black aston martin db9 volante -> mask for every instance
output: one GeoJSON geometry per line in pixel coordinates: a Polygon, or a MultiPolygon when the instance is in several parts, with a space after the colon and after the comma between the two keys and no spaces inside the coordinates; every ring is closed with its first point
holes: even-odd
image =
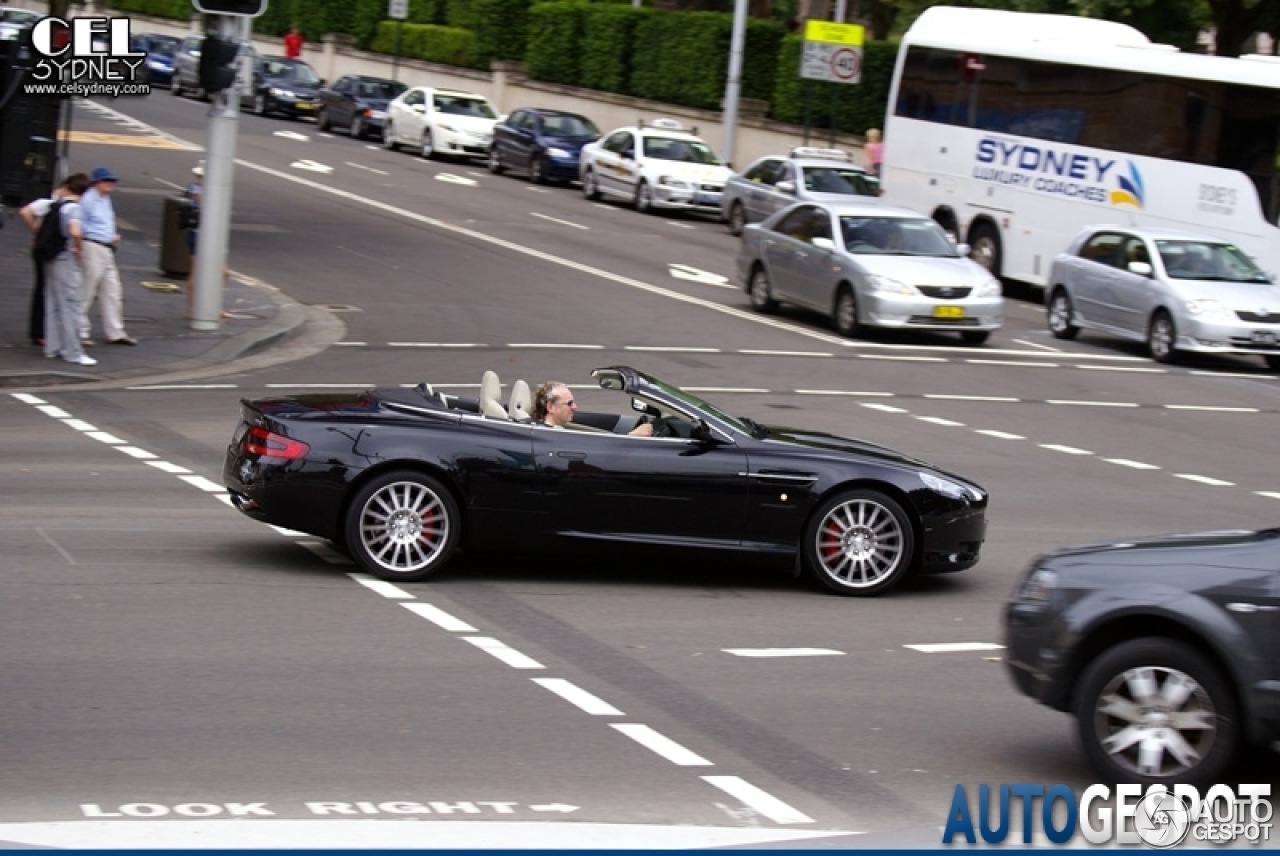
{"type": "Polygon", "coordinates": [[[333,540],[370,573],[389,581],[420,581],[441,571],[459,548],[475,552],[589,543],[740,551],[796,560],[825,588],[837,594],[867,596],[882,593],[911,573],[959,572],[977,563],[985,532],[988,494],[975,483],[878,445],[815,432],[771,426],[728,413],[674,386],[628,367],[609,367],[592,372],[600,387],[627,396],[630,413],[578,412],[566,430],[533,423],[528,384],[517,380],[504,407],[497,375],[486,371],[478,399],[437,392],[427,384],[340,395],[315,394],[242,401],[242,415],[227,453],[223,477],[237,508],[254,519],[333,540]],[[653,425],[653,437],[627,434],[642,421],[653,425]]]}

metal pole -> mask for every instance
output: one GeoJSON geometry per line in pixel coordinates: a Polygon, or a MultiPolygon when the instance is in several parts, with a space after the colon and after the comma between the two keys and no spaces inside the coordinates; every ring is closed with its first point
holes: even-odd
{"type": "Polygon", "coordinates": [[[396,25],[397,26],[394,42],[392,68],[391,73],[392,79],[398,81],[398,67],[400,55],[401,41],[401,35],[403,20],[397,20],[396,25]]]}
{"type": "MultiPolygon", "coordinates": [[[[234,85],[214,95],[210,118],[197,248],[191,329],[204,331],[219,329],[222,308],[224,276],[229,238],[238,114],[239,94],[234,85]]],[[[250,19],[221,15],[217,17],[218,37],[240,41],[250,19]]]]}
{"type": "Polygon", "coordinates": [[[722,156],[725,164],[732,164],[735,152],[735,136],[737,127],[746,21],[748,9],[748,0],[735,0],[728,74],[724,104],[724,140],[722,148],[722,156]]]}
{"type": "Polygon", "coordinates": [[[846,20],[846,4],[847,0],[837,0],[835,12],[834,21],[838,23],[844,23],[846,20]]]}

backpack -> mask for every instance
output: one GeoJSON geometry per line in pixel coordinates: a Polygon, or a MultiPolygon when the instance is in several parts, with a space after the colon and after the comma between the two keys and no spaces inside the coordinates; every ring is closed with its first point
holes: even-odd
{"type": "Polygon", "coordinates": [[[184,200],[178,211],[178,224],[180,229],[185,230],[198,228],[200,217],[200,210],[198,204],[191,200],[184,200]]]}
{"type": "Polygon", "coordinates": [[[37,262],[50,262],[67,249],[67,240],[62,231],[60,211],[67,200],[60,200],[53,203],[40,225],[37,231],[33,248],[33,256],[37,262]]]}

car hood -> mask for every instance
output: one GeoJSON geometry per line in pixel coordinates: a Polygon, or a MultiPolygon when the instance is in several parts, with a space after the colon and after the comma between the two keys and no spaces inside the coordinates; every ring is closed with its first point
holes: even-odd
{"type": "Polygon", "coordinates": [[[1206,299],[1219,301],[1233,310],[1237,310],[1258,313],[1265,308],[1268,314],[1280,314],[1280,288],[1270,283],[1230,282],[1195,280],[1174,280],[1169,281],[1180,296],[1186,299],[1206,299]]]}
{"type": "Polygon", "coordinates": [[[935,471],[934,467],[924,462],[888,448],[865,441],[797,428],[771,425],[767,427],[769,440],[780,441],[821,451],[867,456],[898,464],[935,471]]]}
{"type": "Polygon", "coordinates": [[[644,166],[652,174],[669,175],[694,181],[724,183],[733,175],[732,171],[726,167],[703,164],[696,164],[670,160],[646,159],[644,166]]]}
{"type": "Polygon", "coordinates": [[[926,257],[922,256],[857,254],[847,256],[868,273],[882,276],[915,285],[947,285],[977,287],[990,277],[980,265],[966,258],[926,257]]]}
{"type": "Polygon", "coordinates": [[[300,84],[290,82],[290,80],[282,78],[271,78],[269,77],[264,79],[264,85],[281,89],[288,90],[298,96],[307,97],[314,97],[317,93],[317,86],[300,84]]]}
{"type": "Polygon", "coordinates": [[[1230,547],[1259,543],[1280,538],[1280,529],[1259,530],[1229,530],[1149,536],[1113,541],[1100,542],[1061,548],[1045,554],[1049,557],[1078,557],[1109,553],[1135,554],[1161,550],[1185,550],[1198,547],[1230,547]]]}
{"type": "Polygon", "coordinates": [[[584,147],[593,141],[589,139],[581,139],[550,137],[541,137],[538,141],[541,146],[559,148],[572,153],[580,153],[584,147]]]}

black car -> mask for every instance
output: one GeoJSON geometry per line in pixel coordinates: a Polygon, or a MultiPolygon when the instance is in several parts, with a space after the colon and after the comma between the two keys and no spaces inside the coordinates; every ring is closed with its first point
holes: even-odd
{"type": "Polygon", "coordinates": [[[369,136],[381,139],[388,102],[407,89],[405,84],[393,80],[359,75],[346,75],[334,82],[332,86],[319,89],[318,96],[317,126],[322,132],[333,126],[346,128],[353,139],[360,139],[369,136]]]}
{"type": "Polygon", "coordinates": [[[318,103],[318,91],[325,83],[307,63],[302,60],[276,56],[261,56],[254,63],[251,97],[241,100],[241,107],[251,109],[254,114],[261,116],[275,113],[294,118],[316,115],[318,103]]]}
{"type": "Polygon", "coordinates": [[[474,551],[585,546],[697,548],[772,556],[794,568],[797,560],[826,590],[861,597],[884,592],[910,574],[961,571],[976,564],[984,537],[987,493],[973,482],[877,445],[798,429],[767,426],[727,413],[682,390],[628,367],[609,367],[592,372],[600,387],[620,397],[624,413],[579,411],[566,429],[530,422],[529,385],[516,380],[508,407],[503,405],[498,377],[486,371],[478,399],[437,392],[430,387],[375,389],[357,394],[315,394],[244,401],[222,473],[235,507],[257,520],[327,538],[347,550],[364,569],[388,581],[417,581],[439,573],[459,547],[474,551]],[[642,421],[653,424],[653,437],[627,434],[642,421]]]}
{"type": "Polygon", "coordinates": [[[600,132],[590,120],[581,115],[554,110],[534,109],[518,109],[496,124],[489,156],[489,168],[495,175],[509,169],[525,174],[534,183],[543,183],[549,180],[569,182],[578,179],[580,153],[583,146],[599,138],[600,132]]]}
{"type": "Polygon", "coordinates": [[[145,82],[153,85],[166,86],[170,85],[174,70],[174,54],[182,40],[174,36],[154,33],[137,33],[130,38],[130,49],[135,52],[144,52],[146,56],[138,76],[138,82],[145,82]]]}
{"type": "Polygon", "coordinates": [[[1008,665],[1018,690],[1053,708],[1075,714],[1085,753],[1109,782],[1204,785],[1218,780],[1244,743],[1266,743],[1280,738],[1280,642],[1276,614],[1280,609],[1280,528],[1151,537],[1060,550],[1037,558],[1006,606],[1008,665]]]}

